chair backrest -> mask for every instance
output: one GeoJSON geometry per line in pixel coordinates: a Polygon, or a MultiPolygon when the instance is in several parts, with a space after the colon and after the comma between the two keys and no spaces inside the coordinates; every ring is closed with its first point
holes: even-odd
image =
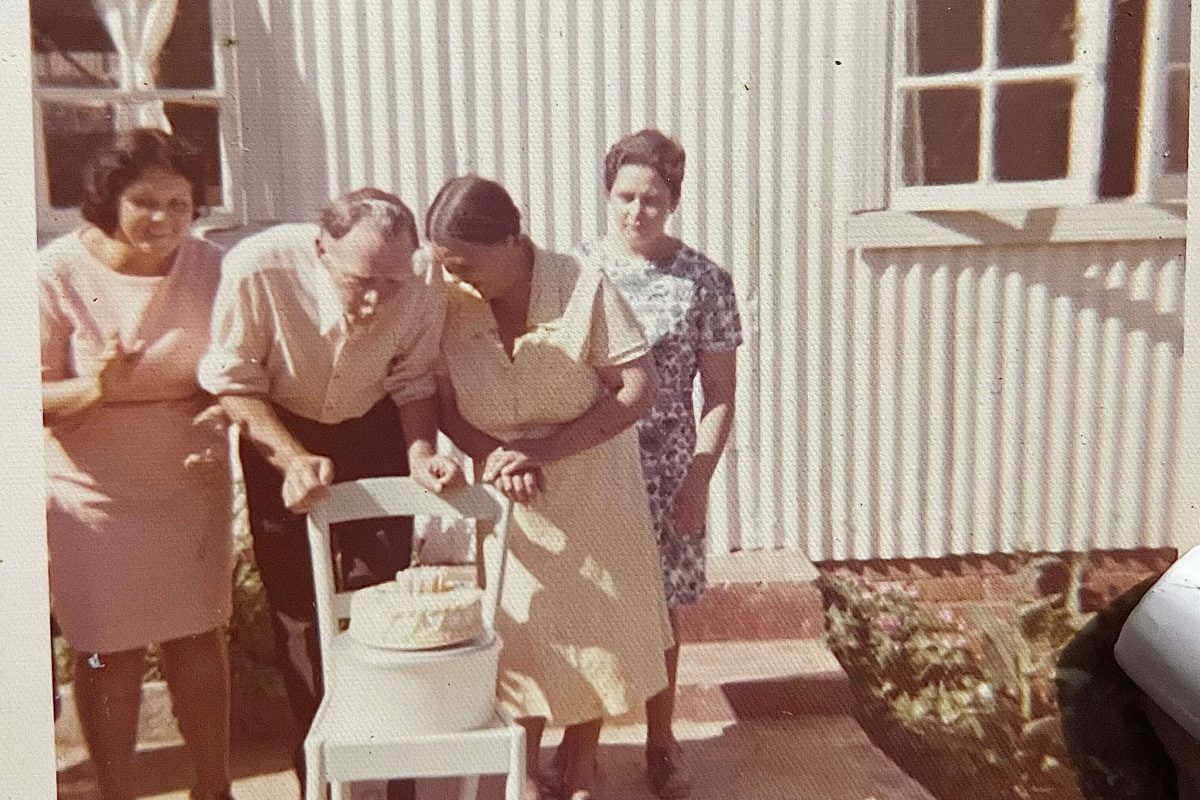
{"type": "MultiPolygon", "coordinates": [[[[426,490],[410,477],[380,477],[336,484],[330,487],[328,496],[308,514],[307,528],[312,560],[321,652],[324,664],[328,664],[328,647],[338,630],[338,620],[349,617],[351,591],[336,592],[329,532],[329,525],[352,520],[402,516],[422,515],[446,519],[472,519],[492,522],[492,533],[483,544],[484,580],[483,616],[485,629],[492,634],[503,583],[507,549],[508,523],[512,504],[497,490],[487,485],[473,485],[439,495],[426,490]]],[[[480,536],[484,534],[485,526],[479,526],[480,536]]]]}

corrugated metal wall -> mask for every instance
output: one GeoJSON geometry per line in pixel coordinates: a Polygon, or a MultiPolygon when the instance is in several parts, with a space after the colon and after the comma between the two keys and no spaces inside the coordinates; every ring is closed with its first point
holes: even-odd
{"type": "Polygon", "coordinates": [[[834,370],[855,402],[844,432],[849,456],[844,473],[834,464],[832,482],[844,485],[819,545],[809,544],[808,551],[840,558],[937,556],[941,554],[1161,546],[1170,542],[1180,357],[1182,349],[1183,241],[1020,247],[869,251],[855,260],[843,305],[852,312],[832,334],[850,340],[850,363],[834,370]]]}
{"type": "MultiPolygon", "coordinates": [[[[829,1],[443,0],[245,0],[238,28],[244,46],[269,48],[273,58],[243,58],[240,88],[251,172],[249,208],[258,218],[305,219],[330,195],[365,183],[391,188],[421,212],[446,177],[473,171],[502,181],[522,206],[534,240],[563,249],[605,228],[601,163],[606,147],[623,133],[652,124],[677,135],[689,152],[688,174],[674,231],[731,270],[737,287],[748,342],[740,352],[736,430],[713,486],[710,549],[794,549],[815,560],[1159,544],[1167,537],[1182,289],[1181,243],[1001,249],[901,250],[842,257],[847,195],[880,193],[868,180],[845,186],[834,167],[840,134],[830,120],[867,102],[856,89],[838,88],[846,53],[869,54],[860,19],[879,15],[869,2],[856,11],[829,1]]],[[[857,124],[852,134],[886,146],[883,132],[857,124]]]]}
{"type": "Polygon", "coordinates": [[[275,31],[275,74],[265,80],[279,98],[282,190],[274,215],[304,219],[330,194],[367,183],[391,188],[422,210],[446,178],[472,171],[505,183],[523,209],[531,236],[546,247],[565,248],[605,230],[602,160],[607,147],[623,133],[653,125],[675,134],[688,150],[688,171],[675,231],[733,272],[748,340],[741,352],[737,430],[715,484],[712,532],[714,550],[799,543],[799,519],[791,488],[800,483],[804,334],[800,304],[805,220],[804,198],[805,16],[803,4],[618,0],[570,3],[547,0],[404,2],[397,0],[275,0],[261,22],[275,31]]]}

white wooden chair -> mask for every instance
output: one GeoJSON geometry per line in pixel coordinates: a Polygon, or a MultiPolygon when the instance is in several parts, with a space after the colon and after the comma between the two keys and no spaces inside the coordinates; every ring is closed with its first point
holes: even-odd
{"type": "Polygon", "coordinates": [[[489,723],[474,729],[441,733],[414,733],[402,706],[363,709],[363,683],[371,674],[361,663],[362,647],[339,629],[339,619],[349,619],[351,592],[335,592],[328,526],[343,521],[419,514],[448,519],[476,519],[494,522],[493,535],[483,537],[484,525],[480,526],[484,572],[483,616],[488,642],[444,651],[386,654],[392,665],[408,660],[415,666],[446,668],[446,674],[453,674],[453,659],[465,657],[495,642],[495,616],[503,583],[510,503],[491,487],[473,486],[442,495],[431,494],[410,478],[371,478],[333,485],[327,498],[308,514],[308,534],[312,555],[325,692],[304,744],[307,764],[305,800],[324,800],[327,785],[333,800],[343,800],[342,783],[351,781],[462,776],[462,800],[475,800],[479,775],[507,773],[506,800],[520,799],[525,776],[524,729],[495,713],[489,723]]]}

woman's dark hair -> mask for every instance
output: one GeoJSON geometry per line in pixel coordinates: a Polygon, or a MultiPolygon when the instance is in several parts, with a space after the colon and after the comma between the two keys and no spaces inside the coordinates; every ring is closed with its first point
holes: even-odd
{"type": "Polygon", "coordinates": [[[473,244],[492,245],[520,234],[520,213],[507,191],[499,183],[473,175],[452,178],[440,190],[429,207],[426,217],[426,237],[432,241],[452,239],[473,244]]]}
{"type": "Polygon", "coordinates": [[[118,227],[118,203],[120,195],[149,167],[159,167],[179,175],[188,181],[192,188],[193,218],[199,217],[204,202],[204,168],[196,150],[181,139],[157,129],[140,128],[116,134],[110,143],[96,154],[84,169],[81,207],[82,217],[111,237],[118,227]]]}
{"type": "Polygon", "coordinates": [[[672,203],[678,203],[684,174],[686,154],[683,148],[677,141],[655,129],[644,129],[635,133],[625,135],[611,147],[605,157],[604,176],[606,193],[611,191],[620,168],[627,165],[645,166],[655,171],[666,184],[671,195],[672,203]]]}

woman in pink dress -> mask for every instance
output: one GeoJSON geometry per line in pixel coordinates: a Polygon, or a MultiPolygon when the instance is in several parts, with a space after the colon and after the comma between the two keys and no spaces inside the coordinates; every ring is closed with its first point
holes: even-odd
{"type": "Polygon", "coordinates": [[[41,352],[47,475],[47,511],[53,608],[63,634],[75,652],[75,701],[104,800],[134,798],[133,759],[146,648],[157,642],[175,713],[195,764],[194,799],[228,799],[229,676],[223,628],[230,614],[231,551],[229,482],[221,427],[208,412],[212,401],[196,385],[195,367],[207,344],[211,305],[219,276],[220,250],[187,234],[201,200],[202,180],[194,153],[168,134],[146,129],[119,134],[85,171],[82,212],[87,225],[47,245],[40,253],[41,352]]]}

